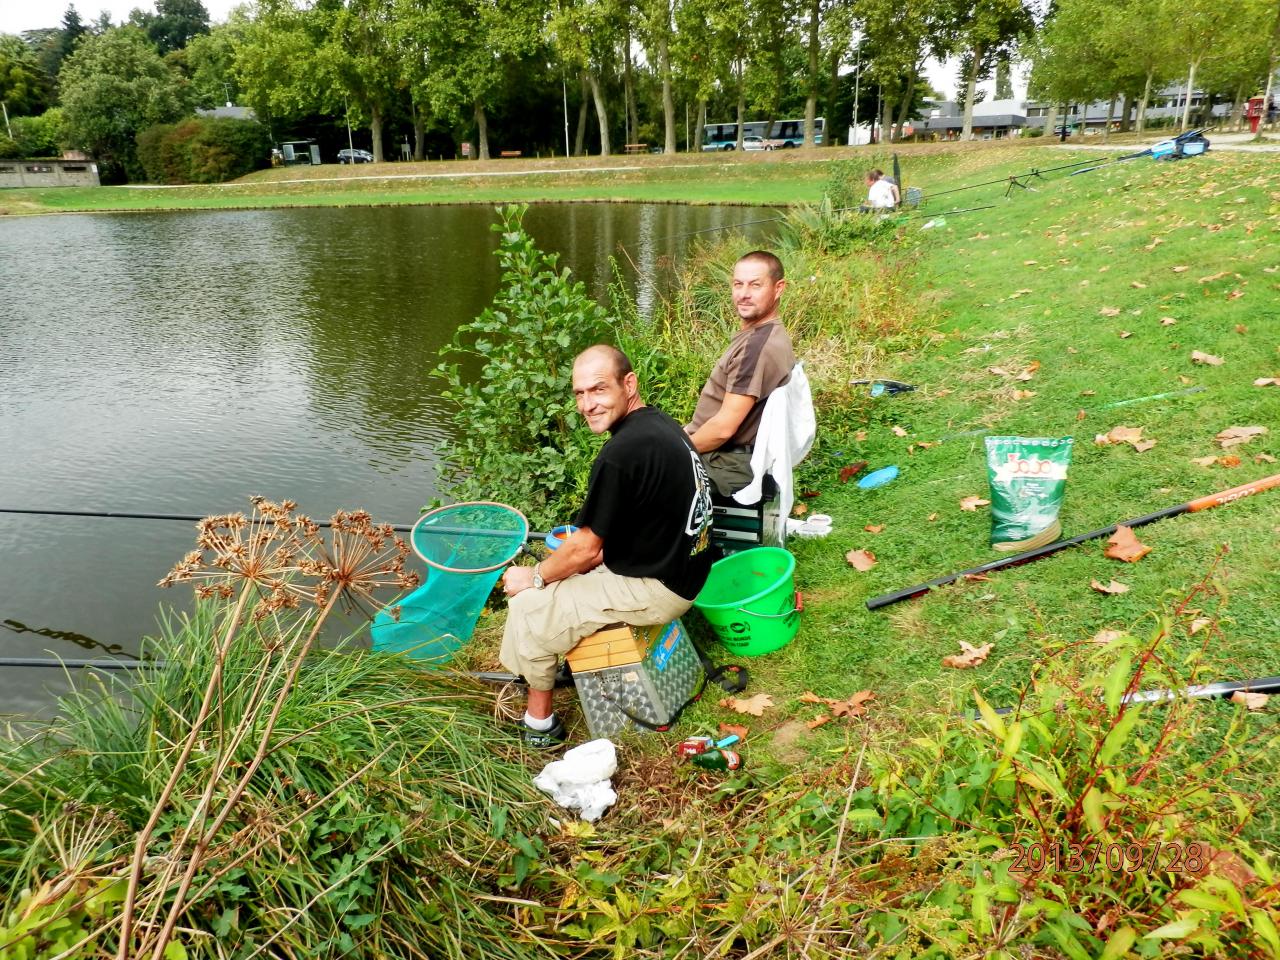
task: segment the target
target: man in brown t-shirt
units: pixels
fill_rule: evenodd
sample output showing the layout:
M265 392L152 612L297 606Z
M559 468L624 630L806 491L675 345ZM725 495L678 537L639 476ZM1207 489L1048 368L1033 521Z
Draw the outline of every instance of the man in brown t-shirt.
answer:
M713 369L700 395L692 421L685 428L702 457L715 486L722 495L728 495L751 481L750 457L764 406L771 391L787 382L796 361L789 336L778 315L780 300L786 285L781 262L773 253L755 250L739 259L733 271L732 297L742 325Z

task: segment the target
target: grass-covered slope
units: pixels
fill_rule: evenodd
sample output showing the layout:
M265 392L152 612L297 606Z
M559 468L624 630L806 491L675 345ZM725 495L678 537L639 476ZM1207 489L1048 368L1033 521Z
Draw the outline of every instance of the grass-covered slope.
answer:
M988 187L950 197L995 208L948 219L913 279L920 298L930 304L938 338L919 354L884 357L877 375L918 383L917 392L858 401L853 422L823 422L820 443L805 471L805 485L822 493L809 507L834 516L836 531L828 540L795 543L808 615L800 641L762 666L765 681L832 694L867 686L902 707L928 706L975 685L997 703L1010 700L1037 658L1108 628L1128 626L1190 588L1228 547L1219 571L1223 622L1208 651L1222 678L1280 674L1280 491L1144 528L1139 537L1154 550L1132 566L1103 557L1104 541L869 614L862 604L867 597L991 560L988 513L961 511L963 497L988 494L983 433L939 441L966 432L1076 438L1062 519L1068 537L1280 471L1280 387L1253 384L1280 375L1280 174L1273 158L1211 155L1173 165L1140 158L1074 177L1057 174L1033 183L1034 192ZM897 482L869 493L838 482L839 467L856 460L902 468ZM961 641L996 644L984 666L959 673L940 666ZM1121 425L1141 428L1157 445L1141 454L1128 444L1096 446L1093 438ZM1267 426L1269 433L1228 451L1214 442L1217 432L1241 424ZM854 547L872 550L879 561L867 574L849 569L843 554ZM1203 392L1109 408L1105 405L1194 387ZM1124 595L1102 595L1089 588L1092 578L1129 585ZM1192 460L1215 454L1240 458L1236 466L1199 466ZM1038 363L1030 381L992 373L993 366L1015 375ZM1193 350L1222 358L1220 366L1192 362ZM974 181L995 178L975 168Z

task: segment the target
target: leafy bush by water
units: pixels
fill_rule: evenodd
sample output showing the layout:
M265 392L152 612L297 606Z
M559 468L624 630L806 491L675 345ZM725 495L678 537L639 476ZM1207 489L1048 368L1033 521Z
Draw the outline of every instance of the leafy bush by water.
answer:
M193 117L174 124L162 124L149 127L137 134L137 155L148 182L169 184L222 182L268 166L270 161L271 139L266 127L256 121L222 117Z
M535 526L569 522L584 493L589 467L599 444L576 413L571 384L572 364L577 354L594 343L615 341L606 311L589 296L583 283L557 267L558 256L541 251L520 225L526 207L510 206L499 210L500 222L492 227L501 236L496 254L502 266L501 287L492 306L473 321L461 327L441 354L448 360L437 369L447 385L442 395L454 403L455 438L447 451L449 492L458 500L501 500L521 509Z

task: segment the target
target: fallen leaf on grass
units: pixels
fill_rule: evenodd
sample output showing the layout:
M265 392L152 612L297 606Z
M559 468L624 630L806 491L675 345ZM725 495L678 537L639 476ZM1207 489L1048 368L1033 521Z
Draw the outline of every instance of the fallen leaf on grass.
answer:
M945 656L942 660L942 666L958 669L967 669L983 664L994 644L989 642L978 647L972 645L964 641L959 641L962 653Z
M1236 288L1227 295L1227 301L1232 301L1241 298L1245 295L1243 290ZM1238 325L1236 329L1238 333L1244 333L1247 329L1242 329L1244 325Z
M826 703L828 699L818 696L811 691L807 691L799 697L799 702L815 704L820 703Z
M1178 273L1186 272L1189 268L1188 266L1184 265L1173 266L1172 271Z
M744 714L761 717L765 709L770 708L774 706L771 695L762 693L747 699L742 699L730 697L719 701L719 706Z
M1190 624L1189 631L1190 635L1194 635L1212 623L1212 619L1207 617L1194 618Z
M1089 642L1100 645L1106 645L1124 636L1124 632L1110 629L1102 629L1090 639Z
M1128 331L1119 331L1118 335L1120 339L1127 339L1132 337L1132 332Z
M1271 463L1273 464L1277 462L1276 458L1266 453L1259 453L1254 457L1254 461L1258 463Z
M804 724L809 730L813 730L833 720L832 714L819 714Z
M965 574L963 578L968 582L990 582L990 577L984 573L971 573L969 574Z
M1111 429L1108 433L1095 435L1095 445L1102 446L1116 444L1129 443L1138 452L1144 452L1155 446L1157 441L1149 439L1144 440L1142 436L1143 428L1118 426Z
M749 731L745 726L727 723L719 723L718 730L721 737L732 735L737 735L741 741L745 741L748 737Z
M1023 265L1026 266L1037 265L1038 261L1034 259L1023 260Z
M1019 401L1032 398L1036 396L1036 392L1028 390L1016 390L1012 395L1012 399L1015 401Z
M1087 413L1085 409L1081 408L1077 412L1075 419L1078 421L1082 421L1087 418Z
M1147 285L1145 283L1138 281L1132 281L1130 286L1135 289L1145 289Z
M865 469L867 465L867 461L857 461L857 462L847 465L840 470L839 477L840 483L846 483L853 477Z
M971 495L961 500L959 506L962 511L972 512L976 512L978 507L989 505L990 501L982 498L976 495Z
M867 430L858 430L855 435L855 440L859 442L866 441L867 437Z
M1216 459L1217 464L1225 468L1234 468L1240 466L1241 460L1239 456L1233 455L1224 455Z
M908 431L900 427L895 425L891 429L894 434L900 437L904 437L908 436Z
M885 529L884 525L868 525L864 526L864 531L874 534L879 534Z
M1110 595L1117 595L1129 592L1130 587L1113 579L1106 586L1096 579L1092 579L1090 584L1091 588L1100 593Z
M1221 365L1225 362L1223 358L1196 350L1192 350L1191 357L1192 362L1206 365L1215 366Z
M927 518L928 522L935 522L940 514L936 513L937 512L929 514Z
M1132 529L1121 524L1109 539L1107 548L1104 552L1106 557L1132 563L1140 559L1149 553L1152 548L1138 540Z
M1113 317L1117 316L1122 312L1119 308L1109 307L1104 307L1099 310L1099 314L1105 317Z
M830 703L832 714L837 717L855 717L866 713L865 703L875 697L871 690L863 690L854 694L846 700L840 701L834 701Z
M845 556L848 563L855 569L861 572L869 571L877 562L874 554L866 550L850 550Z
M1227 276L1229 272L1223 271L1212 275L1199 278L1198 282L1203 284L1212 282Z
M1219 459L1213 455L1203 457L1192 458L1191 462L1202 467L1207 467L1211 466Z
M1174 325L1178 322L1176 319L1170 316L1165 316L1160 319L1160 325L1167 326Z
M1280 387L1280 378L1259 378L1254 380L1253 385L1256 387L1275 386Z
M802 503L800 503L795 505L792 511L793 515L797 517L802 516L808 512L808 506Z
M1218 433L1215 439L1223 449L1249 442L1253 437L1267 434L1268 428L1261 426L1244 426L1242 427L1230 427Z
M1231 702L1244 705L1248 710L1259 710L1264 708L1269 698L1266 694L1249 691L1235 691L1230 698Z

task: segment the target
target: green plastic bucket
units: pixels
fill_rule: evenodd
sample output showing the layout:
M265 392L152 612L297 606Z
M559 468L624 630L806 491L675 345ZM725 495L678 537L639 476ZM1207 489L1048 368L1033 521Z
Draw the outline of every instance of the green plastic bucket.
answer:
M794 638L798 630L802 607L799 594L794 589L794 558L787 550L775 547L757 547L726 557L713 565L707 581L694 603L727 649L737 655L756 656L780 649Z

